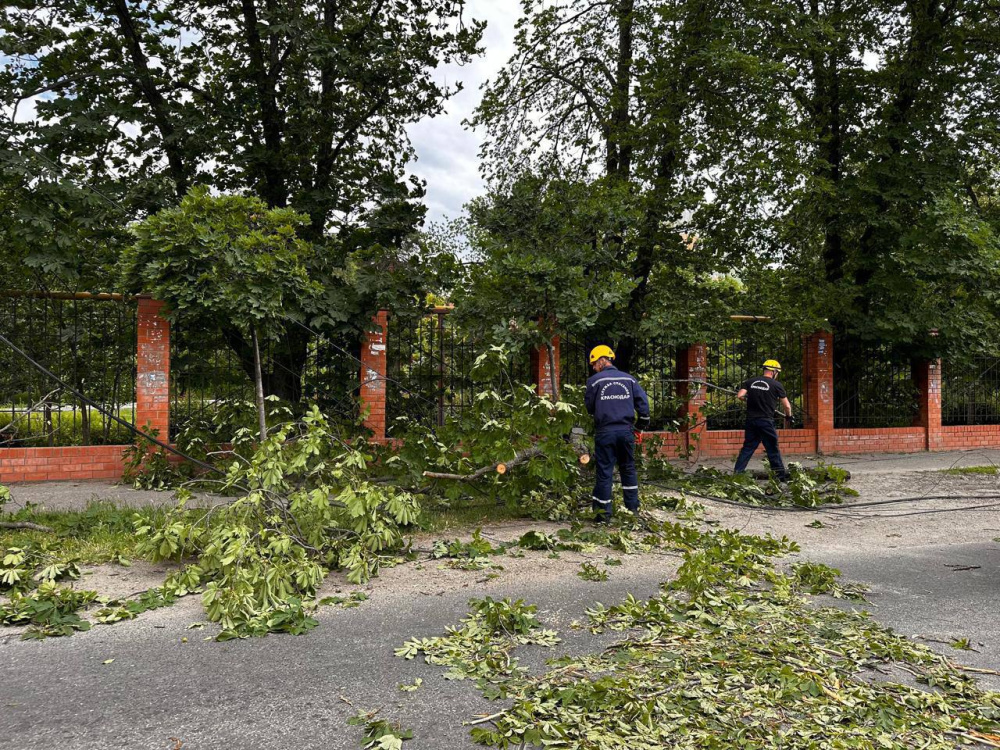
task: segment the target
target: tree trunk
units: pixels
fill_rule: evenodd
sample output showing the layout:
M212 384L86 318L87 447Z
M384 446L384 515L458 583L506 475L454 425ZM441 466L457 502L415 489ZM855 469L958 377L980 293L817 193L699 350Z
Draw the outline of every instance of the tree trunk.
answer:
M554 401L559 401L560 397L557 368L555 358L555 350L551 337L546 340L547 353L549 365L549 370L551 393Z
M309 333L298 328L292 328L285 331L273 348L269 370L265 371L262 364L263 383L266 396L274 396L291 404L296 404L301 401L303 393L303 376L308 356ZM235 328L227 326L221 331L227 344L238 357L242 369L252 381L256 380L253 345L252 341L247 341L245 335Z
M261 362L259 341L256 326L252 326L251 331L254 360L255 392L258 416L259 435L261 443L267 440L267 431L263 381L261 369Z
M621 0L617 8L618 40L618 51L614 89L611 98L611 110L610 125L607 131L607 175L616 180L627 181L631 178L633 148L630 139L632 87L634 60L634 22L635 0Z

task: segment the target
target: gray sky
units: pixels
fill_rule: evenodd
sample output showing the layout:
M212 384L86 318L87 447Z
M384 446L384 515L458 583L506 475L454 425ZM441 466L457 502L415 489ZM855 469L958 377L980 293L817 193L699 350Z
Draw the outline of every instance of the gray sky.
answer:
M478 152L482 133L469 131L460 124L472 111L480 100L480 86L500 69L513 52L514 26L520 14L520 3L516 0L468 0L465 17L486 20L488 24L484 39L485 54L468 66L443 66L439 72L440 80L450 83L460 80L465 84L465 90L448 102L446 114L424 121L408 128L418 159L410 165L412 172L427 182L428 221L436 221L460 216L464 203L483 192L483 184L479 174Z

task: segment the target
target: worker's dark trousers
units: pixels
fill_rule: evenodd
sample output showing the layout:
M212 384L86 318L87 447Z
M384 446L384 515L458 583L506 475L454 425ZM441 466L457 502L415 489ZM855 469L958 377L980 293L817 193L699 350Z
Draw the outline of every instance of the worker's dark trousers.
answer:
M593 506L599 517L609 521L612 516L612 489L614 468L617 463L622 484L625 507L634 512L639 509L638 480L634 457L634 435L632 430L598 433L595 438L596 482L593 494Z
M735 473L743 473L746 469L757 448L763 443L772 470L781 478L788 477L779 448L777 431L772 420L768 419L750 419L746 421L744 443L736 462Z

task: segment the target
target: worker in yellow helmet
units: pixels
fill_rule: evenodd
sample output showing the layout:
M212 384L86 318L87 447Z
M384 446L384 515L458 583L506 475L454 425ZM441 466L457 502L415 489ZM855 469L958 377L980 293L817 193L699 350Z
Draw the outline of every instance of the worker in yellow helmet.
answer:
M612 487L614 466L618 466L626 509L635 514L639 511L638 477L634 458L635 430L647 429L650 419L649 397L635 378L614 366L615 354L610 347L601 345L593 349L589 359L595 374L588 379L585 395L585 404L588 412L595 420L596 483L592 498L598 522L609 522L612 516Z
M737 398L747 403L747 410L744 443L736 462L735 473L739 474L745 471L749 462L759 446L763 443L771 468L783 482L788 480L789 476L784 464L779 448L778 434L775 428L774 418L779 402L788 418L792 417L792 408L783 385L779 381L781 366L777 360L769 359L763 364L763 375L746 381L738 391Z

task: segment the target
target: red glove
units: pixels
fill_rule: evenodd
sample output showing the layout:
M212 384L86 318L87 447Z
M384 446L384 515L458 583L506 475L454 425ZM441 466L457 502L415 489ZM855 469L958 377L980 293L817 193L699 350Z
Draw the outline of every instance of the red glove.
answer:
M634 432L635 444L641 446L644 440L644 432L636 430Z

